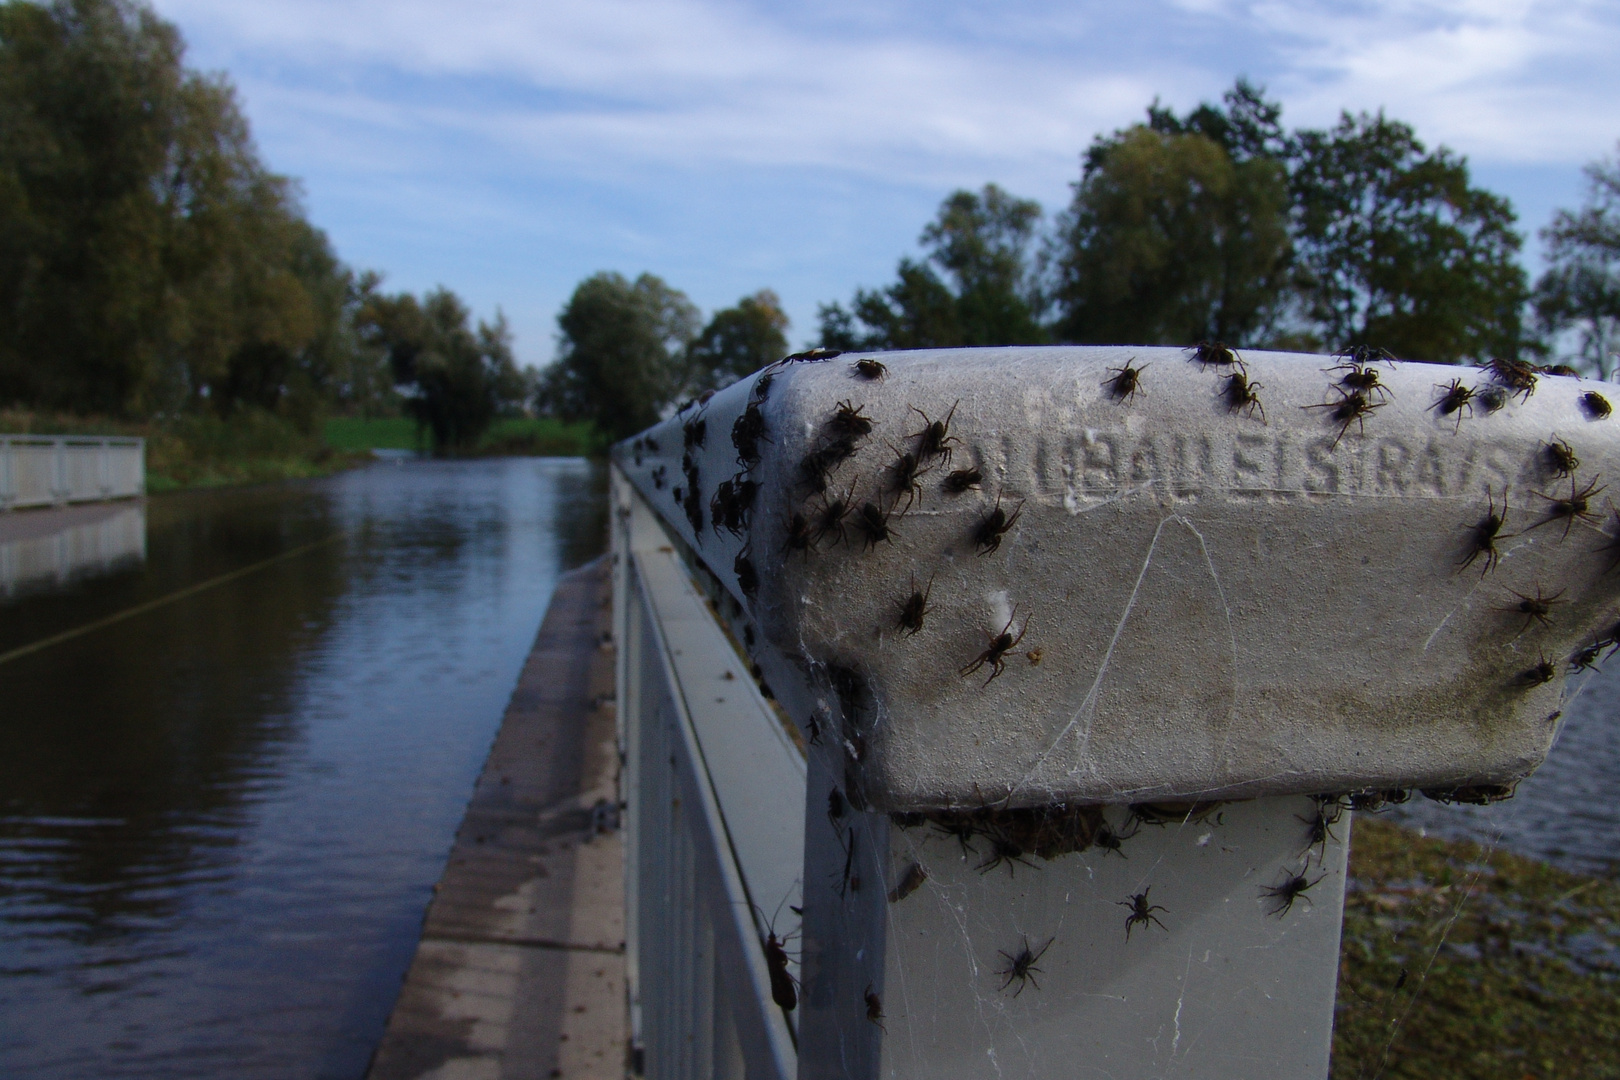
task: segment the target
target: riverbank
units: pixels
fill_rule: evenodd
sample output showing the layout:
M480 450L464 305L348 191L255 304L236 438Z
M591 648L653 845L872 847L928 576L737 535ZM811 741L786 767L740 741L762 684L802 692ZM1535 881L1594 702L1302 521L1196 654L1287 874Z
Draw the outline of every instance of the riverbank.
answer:
M205 413L147 421L124 421L92 417L0 410L0 434L133 435L147 439L147 489L149 493L327 476L372 461L372 449L420 451L424 445L414 421L408 418L333 418L325 421L319 434L307 434L285 420L264 412L241 412L227 421ZM605 454L606 443L589 424L568 423L548 418L514 418L495 422L473 449L455 456L470 458L512 456L587 457Z
M1363 815L1352 829L1332 1072L1334 1080L1380 1077L1425 1080L1599 1078L1620 1076L1620 883L1569 873L1541 862L1470 843L1439 840Z

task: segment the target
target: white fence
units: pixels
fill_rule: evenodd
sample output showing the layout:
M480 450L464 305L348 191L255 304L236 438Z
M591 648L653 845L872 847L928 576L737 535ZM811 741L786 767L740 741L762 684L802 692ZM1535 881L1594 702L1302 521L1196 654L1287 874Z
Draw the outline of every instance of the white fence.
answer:
M1499 373L1472 372L1470 392L1495 405L1452 416L1434 405L1458 371L1210 350L1072 348L934 351L772 366L618 447L612 474L619 700L627 802L628 977L639 1071L658 1080L1041 1077L1322 1076L1328 1072L1352 806L1394 788L1474 802L1500 797L1540 762L1556 732L1570 656L1612 625L1620 575L1598 578L1604 533L1579 482L1620 472L1620 422L1576 380L1549 376L1537 394L1507 395ZM1493 599L1506 582L1584 583L1555 623ZM1548 447L1566 436L1586 465L1554 476ZM1483 584L1501 559L1516 574Z
M144 492L144 442L143 438L62 436L0 435L0 510L47 506L139 496Z

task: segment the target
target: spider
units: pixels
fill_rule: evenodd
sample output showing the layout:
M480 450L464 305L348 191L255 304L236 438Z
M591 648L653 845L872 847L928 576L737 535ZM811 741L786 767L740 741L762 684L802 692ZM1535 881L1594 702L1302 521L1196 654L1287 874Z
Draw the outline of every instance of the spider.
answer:
M913 636L923 628L924 618L930 609L928 603L933 581L931 577L925 590L916 590L913 577L911 595L902 603L896 603L901 610L898 619L898 627L906 632L908 636Z
M890 445L896 454L896 462L886 468L891 477L887 488L894 494L894 505L898 504L902 495L906 497L906 508L901 514L909 512L913 505L921 499L922 491L918 476L930 470L919 468L919 457L909 452L902 452Z
M1556 667L1541 654L1538 659L1538 663L1520 674L1520 680L1528 686L1536 686L1543 685L1551 681L1556 676Z
M982 482L983 478L982 472L976 467L955 470L948 474L942 486L945 491L951 494L961 494L970 489L977 489Z
M1545 455L1549 471L1554 479L1571 478L1580 463L1572 447L1564 440L1558 439L1546 445Z
M926 427L921 431L906 437L919 439L915 457L920 461L925 461L931 457L939 455L948 466L952 455L951 444L960 442L948 434L949 426L956 407L960 404L959 400L953 404L944 420L930 421L926 413L914 406L910 409L923 418Z
M1514 534L1501 534L1500 529L1504 526L1508 507L1506 487L1504 489L1504 508L1499 516L1495 510L1493 494L1487 492L1490 500L1487 516L1476 523L1462 526L1474 531L1469 553L1462 563L1460 569L1468 567L1481 554L1486 555L1482 577L1495 567L1500 558L1500 553L1495 545L1497 540L1509 538Z
M1335 797L1327 803L1319 799L1316 811L1312 817L1304 818L1296 815L1296 819L1308 826L1308 840L1305 851L1308 853L1312 848L1321 848L1321 857L1325 857L1326 844L1329 840L1338 841L1337 836L1330 830L1338 820L1343 808Z
M1152 913L1156 911L1168 911L1163 906L1150 904L1149 897L1151 886L1140 893L1134 894L1129 900L1115 902L1119 906L1127 906L1130 910L1126 922L1127 942L1134 925L1155 924L1167 930L1166 926Z
M1270 913L1282 918L1289 912L1296 901L1303 900L1311 907L1311 899L1305 893L1327 877L1325 873L1313 881L1306 879L1304 873L1289 875L1280 886L1262 886L1261 893L1263 897L1279 900L1278 906Z
M1347 391L1335 385L1334 389L1340 394L1340 400L1301 407L1306 409L1325 408L1333 410L1330 416L1332 422L1339 423L1340 427L1332 446L1336 446L1346 433L1351 422L1357 423L1359 433L1364 436L1364 418L1374 410L1383 407L1382 403L1372 403L1361 390Z
M884 1016L881 1001L873 986L869 983L864 995L866 1018L886 1033L886 1029L882 1022Z
M1575 481L1571 476L1571 496L1564 500L1536 492L1532 493L1549 502L1548 516L1535 524L1532 529L1544 524L1561 519L1566 520L1566 527L1560 539L1566 538L1574 520L1579 519L1593 524L1597 519L1589 510L1589 499L1607 489L1606 485L1599 487L1595 479L1582 489L1576 490Z
M1579 671L1591 669L1597 666L1600 661L1603 650L1611 644L1606 640L1600 640L1582 648L1571 657L1572 670Z
M1008 966L995 973L1005 977L1000 989L1004 991L1016 981L1019 985L1013 996L1018 997L1026 983L1033 984L1038 991L1040 986L1033 976L1035 972L1043 972L1036 965L1055 939L1050 939L1038 950L1032 952L1028 939L1024 936L1021 950L1014 956L998 949L998 953L1008 961Z
M1128 857L1123 853L1121 838L1106 824L1098 829L1092 841L1093 844L1104 849L1105 855L1110 852L1117 854L1124 858Z
M1479 391L1476 395L1488 415L1501 410L1507 403L1508 397L1507 393L1503 388L1496 386L1491 386Z
M807 561L809 551L813 545L812 531L810 524L802 513L794 512L785 527L785 536L782 549L784 554L798 552Z
M989 837L991 844L990 856L977 868L982 875L1004 864L1008 867L1010 877L1014 875L1016 863L1035 868L1024 856L1024 849L1009 838L991 833Z
M1141 373L1150 365L1144 365L1139 368L1133 367L1131 362L1127 361L1123 368L1108 368L1109 372L1114 373L1112 378L1105 380L1103 385L1117 401L1127 401L1133 398L1139 389Z
M1535 366L1521 360L1496 358L1481 366L1489 372L1495 381L1510 391L1515 396L1522 396L1527 400L1535 392L1537 377Z
M1584 410L1594 419L1600 419L1608 417L1612 412L1612 407L1605 397L1596 392L1588 392L1581 395L1579 401Z
M1392 365L1398 362L1398 358L1386 349L1365 344L1361 344L1348 347L1335 353L1335 358L1342 359L1353 365L1366 367L1378 362L1386 362Z
M1265 418L1265 412L1257 393L1264 385L1249 380L1245 372L1239 369L1235 369L1225 376L1226 382L1222 392L1229 411L1234 412L1246 410L1251 417L1257 409L1263 422Z
M1352 360L1331 370L1344 372L1339 381L1340 385L1368 395L1377 394L1380 401L1388 400L1390 392L1386 386L1381 383L1378 371L1369 365Z
M879 542L886 541L892 544L892 537L897 535L889 524L889 517L873 502L865 502L858 512L856 524L863 534L866 548L875 548Z
M1554 605L1564 602L1559 599L1567 589L1560 589L1557 593L1544 597L1539 586L1534 597L1528 596L1511 589L1507 590L1517 598L1517 602L1500 609L1506 612L1523 614L1526 618L1515 637L1522 635L1530 626L1533 621L1550 627L1551 623L1547 617Z
M1474 390L1470 387L1465 385L1458 379L1454 379L1448 385L1437 387L1443 391L1442 396L1429 407L1429 411L1437 411L1441 417L1456 414L1454 430L1460 432L1460 423L1464 408L1472 418Z
M813 531L813 543L818 544L828 536L834 537L833 544L848 541L844 523L853 510L853 497L854 485L852 481L850 488L842 495L835 495L831 498L822 497L820 506L814 510Z
M1203 367L1228 367L1242 363L1238 353L1221 342L1201 341L1189 348L1189 361L1196 363Z
M1022 501L1009 517L1001 508L1001 497L999 493L995 506L990 514L979 523L974 532L974 542L980 555L988 555L998 550L1003 536L1010 530L1020 515L1023 505Z
M992 672L983 685L987 687L989 682L1004 672L1006 667L1005 654L1015 647L1027 631L1029 620L1027 619L1016 638L1009 631L1016 617L1016 605L1003 630L992 638L987 648L974 661L960 669L959 674L964 677L970 676L988 663L992 668Z
M827 428L836 436L859 437L869 434L873 427L872 420L863 414L864 406L855 406L849 399L838 403L834 415L827 423Z
M868 358L856 361L852 368L858 377L870 381L881 380L885 378L888 372L886 366L877 360Z

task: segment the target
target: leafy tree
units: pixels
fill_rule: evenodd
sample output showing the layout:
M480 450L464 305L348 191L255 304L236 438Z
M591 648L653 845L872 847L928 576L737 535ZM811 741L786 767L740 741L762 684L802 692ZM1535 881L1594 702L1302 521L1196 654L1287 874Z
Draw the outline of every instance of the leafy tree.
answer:
M1267 154L1250 152L1234 157L1221 142L1196 128L1220 128L1203 115L1199 124L1175 123L1161 110L1151 115L1157 125L1133 127L1093 144L1070 208L1060 221L1055 259L1058 270L1059 335L1066 340L1088 343L1178 344L1211 339L1243 346L1266 336L1285 303L1289 258L1287 173L1282 163ZM1227 133L1242 133L1228 123Z
M0 341L0 398L49 408L132 413L213 402L222 409L250 403L306 411L342 346L339 329L345 276L322 235L306 222L292 183L264 168L228 81L186 70L179 31L134 0L13 0L0 4L0 306L8 326Z
M1429 153L1408 125L1383 116L1345 114L1333 130L1297 132L1292 183L1299 289L1306 314L1331 348L1370 344L1412 359L1452 363L1494 356L1516 356L1522 346L1521 315L1528 292L1525 273L1516 260L1523 241L1514 229L1515 215L1508 200L1471 186L1467 162L1443 148Z
M896 282L879 290L857 290L850 310L835 302L819 308L821 344L843 349L888 349L1041 343L1049 339L1040 318L1046 306L1033 256L1042 213L1038 202L1016 198L992 183L977 193L959 189L944 200L934 221L924 229L918 241L928 254L924 261L901 259Z
M1620 154L1616 158L1587 165L1588 191L1586 202L1578 211L1560 210L1542 236L1547 243L1549 268L1535 285L1535 307L1541 328L1551 336L1575 333L1578 347L1571 359L1607 380L1614 376L1620 347Z
M739 300L737 306L717 311L686 351L687 374L683 394L721 388L779 359L789 351L785 332L790 323L778 296L771 290L765 289Z
M475 331L470 324L470 312L454 293L442 287L426 294L420 301L406 292L391 296L372 292L365 297L357 314L357 329L365 343L387 355L395 380L404 390L404 410L432 435L435 452L443 454L472 447L501 412L523 400L527 386L513 359L510 333L503 315L498 314L493 324L480 321Z
M685 352L698 331L700 314L686 296L652 274L644 273L632 282L615 272L600 272L581 282L559 316L559 357L545 372L538 400L545 410L567 419L593 421L599 429L615 438L627 437L658 421L661 410L673 402L685 387Z

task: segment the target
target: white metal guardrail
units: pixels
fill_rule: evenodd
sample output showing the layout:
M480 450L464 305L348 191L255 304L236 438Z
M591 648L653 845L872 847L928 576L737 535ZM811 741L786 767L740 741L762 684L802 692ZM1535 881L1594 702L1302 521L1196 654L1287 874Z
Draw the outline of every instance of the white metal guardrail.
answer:
M128 437L0 435L0 510L56 505L139 496L144 493L144 439Z
M965 1077L1325 1076L1328 1065L1351 812L1402 789L1465 802L1501 798L1546 755L1568 687L1613 624L1620 525L1595 502L1620 467L1620 428L1599 388L1509 363L1478 371L1359 358L1235 353L1216 347L998 349L791 358L688 408L616 450L614 480L620 682L629 812L630 973L646 1076Z

